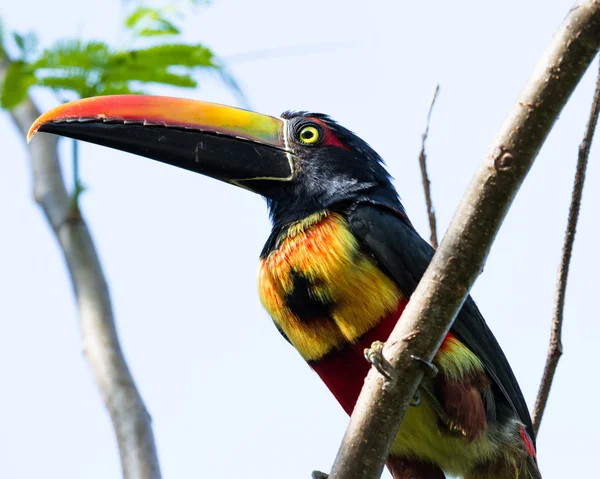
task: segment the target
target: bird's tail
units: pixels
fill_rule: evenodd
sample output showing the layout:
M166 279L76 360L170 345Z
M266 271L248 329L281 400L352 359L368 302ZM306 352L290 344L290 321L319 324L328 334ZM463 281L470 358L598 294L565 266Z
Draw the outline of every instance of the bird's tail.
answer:
M538 467L537 462L534 457L529 456L527 460L524 472L519 477L519 479L542 479L542 477Z
M526 453L525 460L520 462L522 465L519 472L518 479L542 479L542 477L537 464L536 452L534 444L532 440L523 425L519 425L519 434L521 442L524 447Z
M535 458L530 458L524 460L521 458L518 464L511 458L505 458L500 461L487 464L480 464L465 477L465 479L543 479L537 465Z
M529 440L529 436L525 436L528 440L507 450L501 455L494 460L488 463L482 463L476 466L470 473L465 476L465 479L543 479L538 467L535 450L533 443ZM520 438L524 438L523 433Z
M521 455L518 459L511 457L507 457L499 461L489 464L481 465L464 478L467 479L542 479L535 457L529 455L525 458ZM444 473L435 465L431 463L414 460L403 459L390 456L387 462L387 466L391 474L394 479L446 479Z
M479 463L466 475L464 479L543 479L537 464L535 445L522 425L517 424L515 440L505 447L501 453L489 462ZM387 466L394 479L445 479L445 474L438 466L430 462L390 456L387 462Z

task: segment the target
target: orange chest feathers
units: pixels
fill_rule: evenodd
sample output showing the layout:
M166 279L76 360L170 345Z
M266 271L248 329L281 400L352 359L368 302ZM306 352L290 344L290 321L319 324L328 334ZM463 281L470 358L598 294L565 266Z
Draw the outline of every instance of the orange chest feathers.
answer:
M364 334L376 326L397 307L402 296L395 284L379 270L372 258L362 252L345 219L340 215L332 213L318 213L290 226L279 239L275 249L261 260L258 277L260 300L278 327L307 361L318 360L331 351L354 343Z

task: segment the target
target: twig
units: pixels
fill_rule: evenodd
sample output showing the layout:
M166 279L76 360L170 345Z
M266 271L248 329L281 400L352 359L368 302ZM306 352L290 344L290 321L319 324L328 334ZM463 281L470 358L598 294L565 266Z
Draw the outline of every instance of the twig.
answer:
M383 354L396 370L398 379L394 382L387 381L373 369L368 374L331 472L330 479L374 479L380 476L408 404L423 376L423 370L410 356L431 360L483 266L495 237L513 199L557 117L600 47L600 0L580 0L568 14L551 42L492 145L489 153L479 168L469 186L441 244L386 344Z
M57 149L57 139L51 135L42 135L29 145L35 199L42 209L57 238L67 263L77 303L82 332L83 346L93 374L111 418L117 437L124 477L128 479L160 479L161 475L152 430L150 417L130 373L118 340L108 288L91 235L78 209L73 208L61 172ZM24 140L32 122L41 114L31 99L27 99L9 112ZM0 61L0 78L4 75L8 65L8 60Z
M533 424L536 435L538 433L558 363L563 351L561 338L566 290L570 264L580 209L587 165L591 146L600 110L600 68L599 68L596 86L589 118L584 138L579 146L578 158L567 225L558 273L552 322L550 344L546 363L541 383L533 412Z
M431 184L427 173L426 154L426 141L428 137L432 111L440 89L439 83L437 85L433 97L431 101L427 117L426 127L424 132L422 135L422 147L419 157L419 161L425 198L430 229L430 244L437 250L438 242L436 220L435 210L433 206L431 191Z

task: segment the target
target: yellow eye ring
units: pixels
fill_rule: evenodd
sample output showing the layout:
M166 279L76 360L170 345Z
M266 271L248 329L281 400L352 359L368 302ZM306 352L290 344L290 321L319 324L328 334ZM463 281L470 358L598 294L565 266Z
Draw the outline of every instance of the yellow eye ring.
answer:
M298 134L298 137L301 142L308 145L317 143L320 139L320 133L319 129L314 126L308 125L301 128Z

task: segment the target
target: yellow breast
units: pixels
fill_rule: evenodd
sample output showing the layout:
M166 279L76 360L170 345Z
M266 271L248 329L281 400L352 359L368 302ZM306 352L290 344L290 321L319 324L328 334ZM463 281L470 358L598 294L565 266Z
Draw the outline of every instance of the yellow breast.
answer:
M356 341L359 337L379 323L382 319L395 310L402 296L394 283L380 271L370 256L363 253L347 222L341 215L332 213L317 213L289 227L285 234L280 237L275 250L261 260L259 271L259 291L261 302L277 325L306 360L317 360L333 349ZM310 309L315 313L308 317L305 309L300 310L293 299L301 296L308 303L323 307Z

